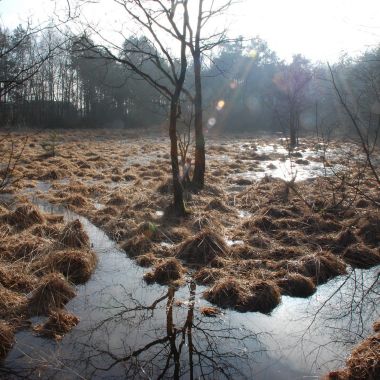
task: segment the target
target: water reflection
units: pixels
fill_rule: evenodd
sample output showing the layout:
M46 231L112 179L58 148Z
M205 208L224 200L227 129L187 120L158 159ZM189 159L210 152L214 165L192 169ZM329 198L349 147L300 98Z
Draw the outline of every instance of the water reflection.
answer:
M134 330L144 337L145 342L134 345L128 337L123 343L124 352L116 354L106 348L102 348L97 345L90 348L104 357L105 364L96 367L97 375L101 376L100 372L108 373L117 367L124 372L123 376L130 378L191 378L250 378L251 372L249 364L254 362L255 352L249 350L247 344L253 344L257 346L257 352L264 351L259 341L259 335L253 333L249 330L226 325L223 320L204 317L197 311L196 300L196 285L192 282L189 286L189 295L186 301L176 298L176 289L169 287L166 293L147 306L143 305L138 301L134 300L135 306L123 308L111 318L106 319L95 327L97 332L101 329L105 331L111 331L118 325L122 324L130 330ZM165 309L165 323L160 326L155 326L154 319Z
M352 270L347 277L339 277L320 287L312 297L306 300L284 297L281 305L269 316L258 313L240 313L229 311L215 318L205 317L201 312L201 308L210 305L200 296L204 289L191 282L181 289L167 288L156 285L147 286L142 280L144 269L137 267L105 234L86 219L66 210L65 219L80 218L99 257L98 268L88 283L77 287L78 295L66 307L81 318L81 323L59 343L32 335L30 331L22 331L17 334L17 343L0 370L0 378L102 379L121 378L225 378L286 379L307 376L318 377L328 370L339 367L354 343L369 333L372 322L379 317L379 267L368 271ZM61 208L40 200L38 205L47 212L63 212Z

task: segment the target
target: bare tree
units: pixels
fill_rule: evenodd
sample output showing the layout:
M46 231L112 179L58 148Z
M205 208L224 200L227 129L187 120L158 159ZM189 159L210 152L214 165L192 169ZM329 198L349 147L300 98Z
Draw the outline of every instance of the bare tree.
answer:
M358 99L354 100L355 104L351 104L340 88L330 64L328 64L329 71L333 88L337 96L339 102L350 121L359 140L359 143L365 156L367 165L368 165L373 176L377 183L380 184L380 178L373 160L373 153L377 143L380 130L380 109L372 109L369 113L370 117L375 119L375 130L371 132L367 125L368 121L363 116L364 111L361 107L358 101L361 95L358 96ZM379 98L380 90L379 85L371 76L369 83L367 83L370 88L375 89L376 98L375 99L379 105L380 96ZM371 126L371 118L368 125Z
M285 119L289 129L290 141L290 147L292 148L296 146L298 142L298 138L300 123L300 115L305 105L305 98L307 86L312 78L312 73L308 66L308 61L304 58L298 55L293 57L293 62L289 65L285 66L277 75L274 80L278 88L280 95L275 110L280 119Z
M102 44L95 44L87 38L80 48L96 50L101 57L120 63L156 89L169 104L169 135L171 143L171 162L174 194L173 211L177 216L184 216L186 212L183 200L183 191L180 179L178 156L177 121L181 114L181 93L186 92L184 85L188 63L186 54L187 46L187 27L188 23L186 10L188 1L171 0L170 12L161 1L121 0L112 0L117 4L121 6L128 16L146 35L142 38L135 36L128 38L122 47L118 46L105 38L89 24L88 29L94 33L96 37L102 40ZM174 42L180 46L176 56L170 52L169 43L165 44L165 38L175 37ZM145 62L150 62L156 69L160 76L156 76L144 67ZM173 24L176 28L170 28Z

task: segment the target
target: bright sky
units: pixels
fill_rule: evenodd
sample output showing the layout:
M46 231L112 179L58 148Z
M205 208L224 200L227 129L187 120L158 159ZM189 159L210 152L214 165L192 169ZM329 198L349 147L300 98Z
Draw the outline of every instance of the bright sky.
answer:
M249 37L259 36L266 40L271 48L276 51L281 58L289 59L293 54L300 53L315 61L337 60L343 51L354 55L367 48L380 44L380 0L241 0L240 4L233 7L225 20L220 20L218 25L225 24L229 27L232 36L242 35ZM31 17L34 24L47 18L55 3L60 7L65 6L67 0L0 0L0 12L2 23L11 28ZM92 6L92 17L101 19L108 25L112 25L116 30L122 13L119 8L113 9L113 0L101 0L106 6Z

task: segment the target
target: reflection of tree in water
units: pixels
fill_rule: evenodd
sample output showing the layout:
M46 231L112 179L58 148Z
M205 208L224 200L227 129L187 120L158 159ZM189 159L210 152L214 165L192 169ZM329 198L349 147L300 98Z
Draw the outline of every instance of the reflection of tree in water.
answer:
M379 300L380 292L380 268L374 268L369 271L365 271L358 269L351 269L347 276L342 277L336 286L331 286L330 291L324 292L309 307L305 316L307 324L301 333L302 337L301 343L310 349L305 349L305 354L315 358L312 364L317 368L334 368L336 364L331 367L324 356L328 352L329 360L345 361L348 354L355 345L372 333L372 323L380 318ZM318 336L324 336L326 341L318 340ZM307 341L310 339L317 339L313 342Z
M97 328L104 327L110 323L123 323L136 322L136 312L144 312L140 316L139 325L134 328L141 328L141 334L146 333L152 336L150 341L139 348L126 349L124 354L116 355L108 350L96 349L103 356L108 356L107 365L103 366L93 363L96 367L97 372L104 371L108 373L115 367L121 364L124 368L124 375L130 378L144 377L151 378L208 378L237 378L248 378L251 371L249 367L253 362L254 351L248 350L245 343L254 341L258 348L257 352L263 351L258 342L258 335L241 328L225 326L222 319L202 317L195 312L195 297L196 287L195 283L190 283L190 297L185 303L186 309L180 324L176 323L174 309L181 304L175 299L176 289L169 286L167 293L148 306L144 306L134 300L135 306L131 308L125 308L112 317L100 323ZM166 330L156 329L152 332L143 330L149 318L153 318L155 310L166 301Z
M369 271L353 270L348 275L325 285L309 300L284 300L285 313L275 313L270 317L264 317L257 314L242 315L228 311L225 317L212 318L202 316L198 307L195 284L190 284L188 296L182 301L187 288L177 290L170 288L159 294L156 288L146 287L147 292L142 294L136 293L138 299L151 299L144 305L125 290L123 294L113 287L102 289L101 307L89 311L89 320L83 321L73 333L66 336L61 345L56 346L48 340L31 341L29 351L22 345L18 357L6 367L0 366L0 378L34 378L45 377L52 379L105 378L254 378L265 378L270 377L286 379L309 374L322 374L341 366L352 346L370 333L372 322L379 318L379 268L374 268ZM272 332L260 335L250 330ZM239 320L250 328L243 329ZM297 312L297 303L302 308ZM266 323L260 324L263 317Z

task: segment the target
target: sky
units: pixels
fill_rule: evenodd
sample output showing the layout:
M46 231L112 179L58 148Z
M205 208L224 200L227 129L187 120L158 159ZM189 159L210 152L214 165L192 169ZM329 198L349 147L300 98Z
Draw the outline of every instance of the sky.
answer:
M217 27L226 26L230 31L230 36L235 37L241 35L245 37L254 37L258 35L268 42L270 48L276 51L280 58L290 60L293 54L300 53L314 61L327 61L334 62L345 52L351 55L356 55L368 48L374 47L380 43L380 0L240 0L240 3L231 8L226 16L218 21ZM34 23L42 22L53 9L56 2L61 9L66 4L66 0L0 0L0 16L3 25L12 28L31 17ZM122 22L124 16L111 0L101 0L101 5L92 6L90 16L94 20L99 20L107 28L117 28Z

